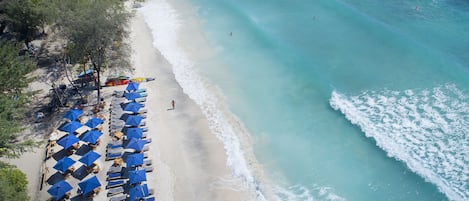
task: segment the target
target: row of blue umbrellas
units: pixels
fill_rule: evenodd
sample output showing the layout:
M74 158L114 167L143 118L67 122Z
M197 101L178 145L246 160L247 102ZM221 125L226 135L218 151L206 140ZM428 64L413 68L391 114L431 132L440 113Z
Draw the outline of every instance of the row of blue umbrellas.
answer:
M68 157L65 157L61 159L52 167L55 169L63 173L65 173L76 161ZM89 151L80 158L79 161L83 163L84 165L88 167L92 165L101 155L93 151Z
M57 143L66 149L70 148L70 147L79 142L80 139L73 134L75 131L83 126L77 119L83 114L83 111L79 109L71 109L65 113L64 118L71 120L62 126L58 129L69 133L58 141ZM99 138L103 133L97 130L94 130L96 127L103 123L102 119L96 117L92 117L84 124L93 129L87 132L81 136L81 140L91 143L95 144ZM62 198L66 193L73 189L71 185L64 180L55 183L49 190L48 188L48 193L52 195L53 199L58 200ZM101 185L95 175L92 177L83 181L78 184L81 190L83 195L85 195L89 193ZM52 167L62 173L65 173L70 167L77 162L68 157L63 157ZM78 160L86 166L90 167L101 155L93 151L89 151Z
M52 195L55 200L58 200L62 198L66 193L73 189L71 185L67 182L65 180L61 180L53 185L47 192ZM102 186L96 176L92 177L83 181L78 184L81 190L83 195L85 195L91 192L98 187Z
M62 126L59 129L59 130L73 134L75 131L83 126L80 122L73 120L71 121L66 123ZM84 124L87 126L91 128L95 128L99 125L103 123L103 120L99 118L95 117L91 118Z
M102 136L103 133L97 130L90 130L81 136L81 140L87 142L94 144L96 144L98 139ZM79 142L80 139L75 136L76 135L71 134L67 134L67 135L60 139L57 143L66 149L70 148L70 147Z

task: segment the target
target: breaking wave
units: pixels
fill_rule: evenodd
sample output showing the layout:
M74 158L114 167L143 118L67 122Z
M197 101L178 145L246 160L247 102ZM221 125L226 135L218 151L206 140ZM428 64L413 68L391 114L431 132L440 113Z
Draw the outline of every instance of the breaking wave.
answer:
M431 89L395 91L390 90L376 91L366 91L357 95L348 95L333 91L330 100L330 106L334 109L342 112L351 123L360 127L367 137L371 137L376 140L376 144L386 152L388 156L404 162L410 169L438 187L450 200L469 200L469 98L453 84L448 84Z

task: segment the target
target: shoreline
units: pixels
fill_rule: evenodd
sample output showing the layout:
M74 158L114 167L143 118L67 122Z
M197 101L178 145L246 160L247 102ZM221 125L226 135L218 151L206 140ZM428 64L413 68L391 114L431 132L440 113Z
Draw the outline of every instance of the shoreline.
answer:
M152 146L156 148L157 153L152 155L157 163L156 169L159 173L156 177L156 197L163 200L191 200L196 197L201 200L249 200L250 196L249 192L243 190L219 186L229 180L233 180L231 171L227 165L227 158L223 143L211 132L208 121L198 105L187 95L176 80L172 67L160 52L148 41L154 41L150 30L141 13L137 12L131 23L131 44L133 52L132 59L135 69L135 75L155 76L157 80L146 84L152 103L148 105L148 109L153 112L148 116L149 127L156 139ZM176 100L176 110L168 110L171 100Z

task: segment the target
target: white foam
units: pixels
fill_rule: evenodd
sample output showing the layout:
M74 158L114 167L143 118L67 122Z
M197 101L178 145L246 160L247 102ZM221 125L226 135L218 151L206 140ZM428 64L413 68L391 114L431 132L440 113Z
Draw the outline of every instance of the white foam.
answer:
M450 200L469 200L469 140L468 136L469 130L469 109L468 100L463 91L459 90L455 85L450 84L429 90L406 90L402 92L385 90L381 91L366 91L358 95L349 96L333 91L330 100L330 105L333 109L341 111L350 122L359 126L366 136L374 138L378 146L387 152L388 156L393 157L406 163L410 169L436 185Z
M274 189L275 194L280 200L291 201L312 201L316 200L333 201L345 201L346 199L339 196L334 193L332 188L328 187L321 186L315 185L309 188L302 185L295 185L285 188L278 186Z
M178 43L180 35L180 30L184 23L175 9L166 0L153 0L148 2L139 10L143 15L147 24L152 31L153 39L153 44L169 62L172 66L175 77L185 93L199 105L209 122L210 130L223 142L227 157L227 165L232 171L233 176L241 181L245 188L251 189L254 193L257 200L265 200L264 196L260 190L258 182L249 169L238 137L228 119L222 111L216 106L220 104L217 98L209 89L207 82L201 78L194 67L194 64Z

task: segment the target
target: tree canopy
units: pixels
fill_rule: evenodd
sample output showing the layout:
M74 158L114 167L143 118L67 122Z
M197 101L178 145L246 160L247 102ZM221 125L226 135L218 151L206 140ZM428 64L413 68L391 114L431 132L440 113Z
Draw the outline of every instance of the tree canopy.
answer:
M23 92L32 79L25 76L36 67L28 56L19 56L19 48L12 43L0 40L0 156L15 157L24 152L29 146L33 144L31 141L17 142L17 133L23 129L21 122L24 116L24 106L28 101L28 93Z
M0 9L1 31L6 28L20 41L24 41L26 44L32 40L37 33L39 28L45 23L48 18L47 11L46 7L43 1L39 0L3 0L0 4Z
M125 37L127 37L128 33L125 28L130 18L130 12L124 6L122 1L118 0L82 0L78 1L70 0L57 1L57 6L58 16L56 22L61 34L63 34L68 41L67 47L68 53L71 58L75 58L77 63L83 63L87 61L91 62L98 75L97 85L100 86L100 74L103 67L110 63L111 55L113 44L117 41L122 42ZM100 95L98 86L98 102Z
M4 163L0 161L0 200L5 201L26 201L30 199L27 193L27 183L26 175L14 166Z

